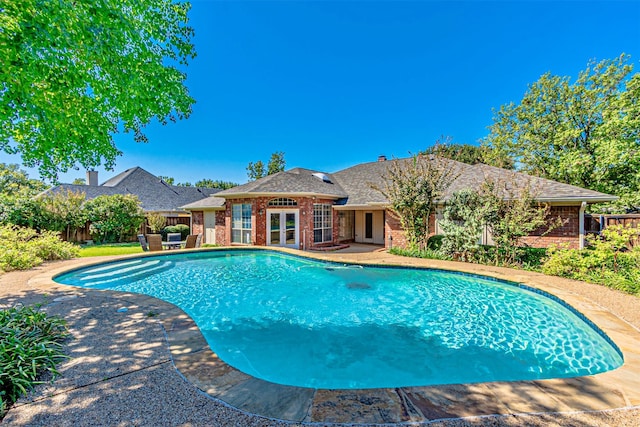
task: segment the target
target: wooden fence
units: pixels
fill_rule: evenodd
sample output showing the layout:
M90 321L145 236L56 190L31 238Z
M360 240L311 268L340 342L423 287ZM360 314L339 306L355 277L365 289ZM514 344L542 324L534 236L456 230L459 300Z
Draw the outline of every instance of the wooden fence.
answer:
M640 214L600 215L586 215L585 216L585 234L598 234L608 226L621 225L629 226L635 228L640 228Z
M90 233L90 222L87 222L84 227L79 228L70 231L68 240L74 242L84 242L92 239ZM166 222L165 226L171 226L179 224L184 224L190 227L191 217L166 217ZM147 234L148 230L149 230L147 221L145 217L145 220L141 226L137 234ZM66 232L62 232L61 235L62 240L67 240ZM137 241L136 235L132 235L130 239L131 242Z

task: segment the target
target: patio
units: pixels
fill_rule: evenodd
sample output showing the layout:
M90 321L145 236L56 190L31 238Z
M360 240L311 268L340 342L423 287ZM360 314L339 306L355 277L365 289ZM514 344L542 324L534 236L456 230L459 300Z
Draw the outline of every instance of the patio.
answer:
M493 267L395 257L372 245L354 245L341 251L305 255L342 262L415 265L468 271L527 283L557 295L585 314L610 335L624 353L625 365L615 371L578 379L433 387L396 390L286 390L247 376L216 359L190 318L174 306L146 296L72 288L50 281L56 272L106 259L85 259L54 263L26 272L0 274L0 305L40 302L47 296L47 311L65 317L75 339L68 343L68 353L73 357L59 366L62 376L53 383L40 386L8 412L4 422L10 425L92 425L101 424L170 425L271 426L344 423L363 425L399 422L439 426L486 425L635 425L640 413L640 299L598 286L526 272ZM277 419L299 420L286 422Z

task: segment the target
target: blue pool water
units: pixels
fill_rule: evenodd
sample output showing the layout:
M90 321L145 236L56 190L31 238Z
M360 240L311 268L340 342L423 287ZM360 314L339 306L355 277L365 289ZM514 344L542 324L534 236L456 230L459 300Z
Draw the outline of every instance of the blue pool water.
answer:
M594 374L617 368L623 361L620 353L601 332L589 325L563 304L510 283L474 276L434 270L365 267L325 263L270 251L216 251L140 258L81 269L56 277L57 282L84 287L133 292L154 296L179 306L195 320L213 351L229 364L246 373L275 383L316 388L373 388L572 377Z

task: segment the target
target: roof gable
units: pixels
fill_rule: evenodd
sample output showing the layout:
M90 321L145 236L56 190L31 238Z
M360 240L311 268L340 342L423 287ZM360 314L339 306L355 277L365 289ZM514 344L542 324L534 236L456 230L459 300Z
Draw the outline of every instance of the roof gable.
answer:
M156 176L139 167L133 167L111 178L98 186L64 184L54 187L47 191L56 192L66 189L84 192L89 200L102 195L125 194L137 195L144 211L163 211L167 212L182 211L181 206L206 198L220 191L219 189L192 187L172 186Z

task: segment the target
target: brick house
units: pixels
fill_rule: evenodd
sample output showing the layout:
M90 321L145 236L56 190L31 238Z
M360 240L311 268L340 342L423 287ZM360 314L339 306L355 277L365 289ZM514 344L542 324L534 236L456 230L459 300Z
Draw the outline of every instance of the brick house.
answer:
M218 193L213 196L182 206L192 214L192 233L203 233L205 242L223 245L236 245L285 246L298 249L318 249L350 242L378 244L386 247L406 245L406 238L398 219L387 209L388 203L383 194L373 188L382 186L384 176L391 162L409 160L405 159L388 161L381 155L378 161L356 165L331 174L300 168L280 172ZM523 243L537 247L545 247L552 243L567 243L572 247L582 247L584 242L584 213L586 204L611 201L617 197L598 192L481 164L469 165L451 160L445 160L450 168L455 168L457 177L441 199L437 201L438 207L430 219L430 230L439 231L438 222L445 204L454 192L467 188L476 189L488 178L505 186L505 197L512 193L508 187L520 188L528 183L534 189L538 200L551 205L551 216L564 218L564 225L543 236L541 230L524 239ZM482 238L482 244L492 244L491 237L486 231Z

